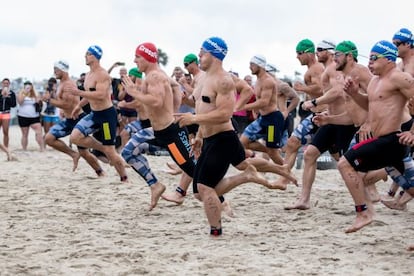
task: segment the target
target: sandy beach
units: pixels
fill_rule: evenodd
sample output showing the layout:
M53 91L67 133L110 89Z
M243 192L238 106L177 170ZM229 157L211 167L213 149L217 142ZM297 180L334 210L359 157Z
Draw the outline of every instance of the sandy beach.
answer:
M7 162L4 152L0 154L0 275L254 275L414 275L410 264L414 259L414 253L406 252L406 247L414 242L414 207L410 201L407 211L396 211L388 209L380 203L375 204L376 213L375 222L356 233L345 234L344 230L353 222L355 215L352 199L337 170L318 170L311 197L312 209L305 211L285 211L284 207L294 203L301 189L292 185L285 191L271 190L250 183L239 187L227 194L236 215L233 219L223 215L223 236L217 239L209 238L209 227L201 204L189 194L183 205L178 206L161 199L155 209L149 213L150 192L146 184L132 169L128 169L130 184L121 184L114 168L103 163L107 176L99 179L82 159L76 172L72 172L72 160L67 156L50 148L40 153L31 130L28 151L22 151L20 144L20 129L14 125L11 130L10 148L18 161ZM178 176L171 176L165 172L170 158L163 156L148 156L149 162L161 181L172 191L178 182ZM388 189L390 181L378 183L378 190L382 193ZM302 170L294 169L294 174L301 180ZM277 179L275 175L266 174L267 179ZM235 170L231 169L229 174L235 174Z

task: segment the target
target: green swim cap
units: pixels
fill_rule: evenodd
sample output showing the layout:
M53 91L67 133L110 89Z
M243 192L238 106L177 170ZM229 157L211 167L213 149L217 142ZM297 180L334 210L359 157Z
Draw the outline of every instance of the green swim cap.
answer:
M142 79L142 72L139 71L138 68L134 67L135 68L130 69L128 73L128 75L137 77L138 78Z
M313 42L311 40L307 39L303 39L297 44L296 48L296 52L314 53L315 53L315 46Z
M349 41L343 41L337 45L335 49L335 51L337 51L341 52L345 54L352 53L353 56L356 61L358 56L358 51L356 46L353 42Z
M182 62L186 63L190 63L195 62L196 64L200 64L199 63L197 56L194 54L191 53L189 54L184 57L184 61Z

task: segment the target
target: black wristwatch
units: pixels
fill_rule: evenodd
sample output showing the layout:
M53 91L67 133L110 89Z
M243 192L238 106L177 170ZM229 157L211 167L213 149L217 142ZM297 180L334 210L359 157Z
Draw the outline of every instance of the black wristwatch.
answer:
M311 102L316 108L317 105L316 98L315 98L311 100Z

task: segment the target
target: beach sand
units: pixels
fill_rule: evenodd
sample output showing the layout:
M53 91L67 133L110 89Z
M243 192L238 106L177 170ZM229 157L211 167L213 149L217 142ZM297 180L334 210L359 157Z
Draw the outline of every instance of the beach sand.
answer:
M233 218L223 216L223 236L215 239L209 236L209 227L201 204L189 194L183 205L177 206L161 199L155 209L149 213L150 191L146 184L132 169L128 169L130 183L124 184L120 182L114 168L104 164L107 176L99 179L82 159L77 171L72 173L72 160L67 156L50 148L40 153L31 130L28 152L22 151L20 145L20 129L14 125L11 129L11 149L19 161L7 162L5 154L0 152L0 275L254 275L413 275L412 269L409 264L414 260L414 254L406 251L406 247L414 241L414 207L409 202L408 211L396 211L388 209L380 203L375 204L376 213L375 222L356 233L345 234L344 230L352 223L355 217L353 202L337 170L318 170L311 197L312 209L305 211L285 211L284 207L294 203L301 189L290 184L286 191L271 190L249 183L235 189L226 195L237 215ZM172 191L178 182L179 177L166 174L166 162L170 162L170 158L163 156L148 156L150 164L161 181ZM379 182L378 188L382 193L388 189L390 182ZM295 175L301 180L302 170L294 170ZM277 179L274 175L265 174L268 179ZM231 169L229 174L235 174L235 170Z

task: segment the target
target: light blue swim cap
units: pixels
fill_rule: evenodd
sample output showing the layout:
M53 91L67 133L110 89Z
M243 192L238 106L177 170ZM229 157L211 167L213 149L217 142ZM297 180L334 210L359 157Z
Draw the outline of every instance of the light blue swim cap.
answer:
M87 52L91 53L93 55L99 60L101 59L103 53L102 49L98 46L96 45L92 45L94 46L90 46L87 50Z
M396 46L392 43L388 41L382 40L375 44L371 50L371 52L373 52L377 53L391 61L395 62L397 58L398 54L398 50Z
M202 47L203 50L210 53L212 55L218 59L222 61L227 54L228 49L226 44L224 40L218 37L210 37L203 42Z

